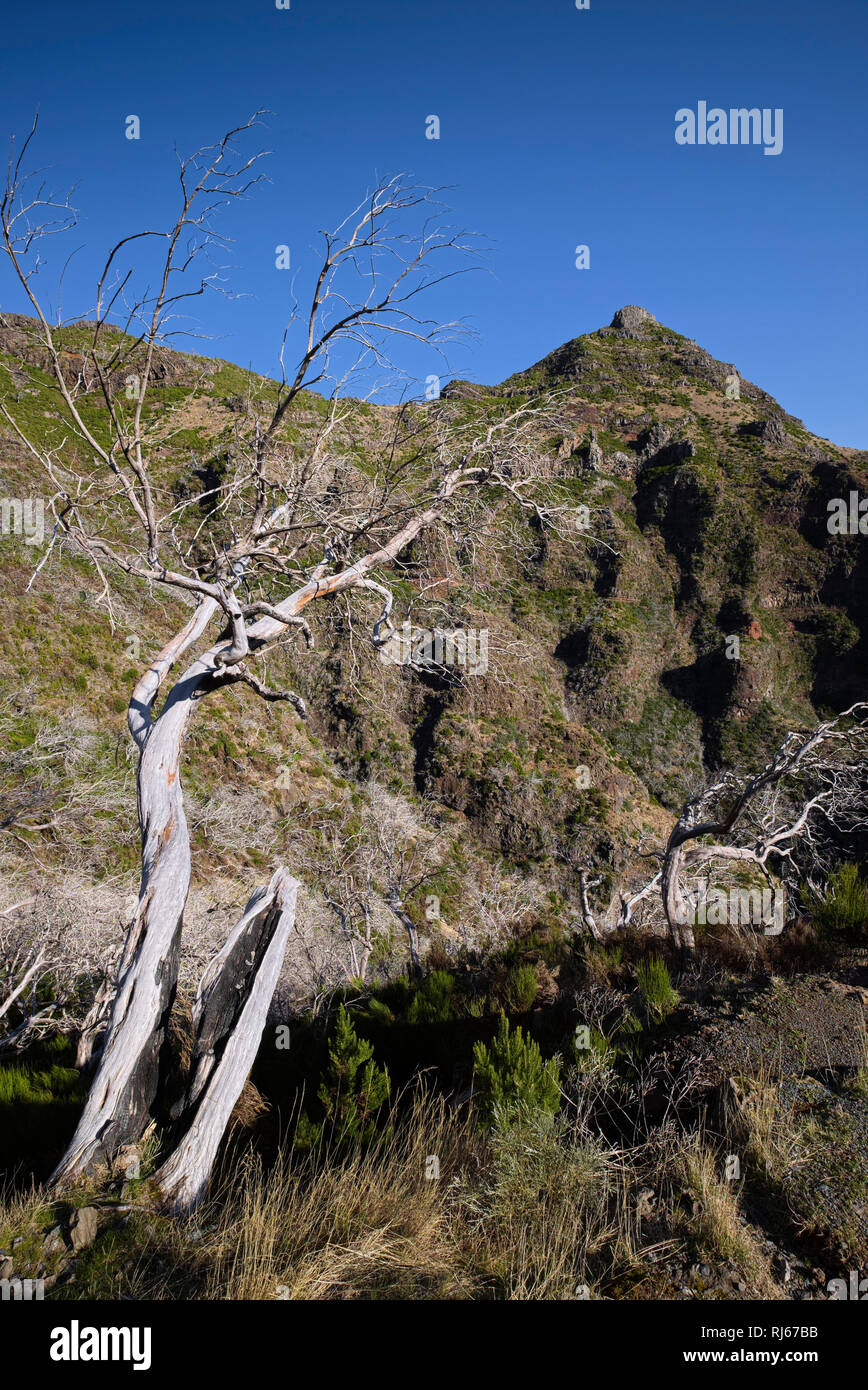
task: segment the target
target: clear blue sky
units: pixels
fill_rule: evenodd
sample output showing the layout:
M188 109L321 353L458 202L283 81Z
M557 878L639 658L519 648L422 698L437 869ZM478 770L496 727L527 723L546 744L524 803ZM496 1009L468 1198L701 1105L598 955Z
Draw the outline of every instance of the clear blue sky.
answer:
M68 274L64 304L87 304L84 276L98 248L169 215L175 191L172 145L187 153L261 107L268 107L269 182L231 216L235 287L250 296L231 302L215 297L197 305L203 329L220 337L208 351L273 373L285 314L286 281L274 267L274 246L289 243L295 266L312 260L316 229L339 220L378 174L409 170L422 181L449 186L455 222L488 237L487 270L442 286L428 308L445 319L465 315L479 336L451 353L452 373L497 382L575 335L599 327L624 303L639 303L768 390L814 431L844 445L868 447L866 372L866 45L868 10L863 0L656 0L594 0L585 12L569 0L292 0L289 12L267 0L151 0L146 4L44 2L7 8L0 59L0 133L24 132L40 107L40 157L57 185L76 181L81 223L73 243L87 246ZM784 152L767 157L759 147L679 147L674 141L675 111L703 100L710 106L784 108ZM5 269L0 272L0 307L21 310ZM124 119L131 112L142 119L142 140L124 139ZM589 244L591 269L576 271L574 247ZM441 117L441 140L424 139L428 114ZM57 245L44 275L46 287L63 259ZM439 366L412 360L420 375Z

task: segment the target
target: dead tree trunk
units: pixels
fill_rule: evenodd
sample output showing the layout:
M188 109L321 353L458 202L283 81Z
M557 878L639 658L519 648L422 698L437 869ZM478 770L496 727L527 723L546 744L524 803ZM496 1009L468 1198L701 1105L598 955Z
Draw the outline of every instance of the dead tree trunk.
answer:
M589 883L586 869L581 869L578 873L579 896L581 908L581 921L584 928L596 942L600 943L603 939L590 905L589 896L589 888L599 882L599 879L594 879Z
M91 1066L96 1054L101 1048L100 1038L104 1032L107 1020L110 1012L112 995L114 987L114 970L108 970L105 974L80 1030L77 1042L75 1065L79 1071L84 1071Z
M239 659L281 633L312 599L365 584L367 571L392 558L440 513L438 504L416 515L386 546L327 579L318 567L310 581L247 630L240 624L243 642L221 640L193 662L173 686L156 721L152 716L153 705L165 677L182 654L199 640L221 607L216 596L204 598L185 627L172 639L134 690L127 715L131 734L139 749L138 806L142 840L142 871L138 907L126 941L118 973L118 983L99 1063L75 1134L50 1181L63 1184L105 1162L123 1145L137 1141L148 1127L159 1086L178 974L182 922L190 881L190 845L181 787L180 761L183 738L197 701L222 685L242 679L267 698L291 698L303 709L296 696L268 692ZM185 1149L189 1172L174 1164L167 1174L178 1206L200 1187L201 1165L193 1155L193 1133L204 1133L192 1128ZM220 1070L219 1103L221 1110L232 1085L239 1094L247 1074L239 1075L243 1059L256 1049L225 1046L225 1056L233 1063ZM235 1027L253 1029L260 1012L240 1010ZM445 497L463 474L459 468L440 487ZM241 994L246 999L256 984L256 973L247 975ZM421 969L411 937L414 970ZM286 939L282 929L274 929L275 940Z
M298 884L283 867L276 872L268 888L259 889L249 900L244 915L225 945L203 975L194 1010L194 1041L187 1092L181 1111L181 1135L169 1160L156 1173L156 1183L175 1210L188 1211L201 1200L229 1117L253 1063L294 921Z
M183 737L197 700L219 685L224 673L217 660L225 644L218 644L194 662L172 688L158 720L150 718L153 703L164 677L178 657L199 638L216 610L216 603L207 599L161 654L134 692L129 711L130 730L139 748L138 800L142 842L142 873L138 907L125 944L102 1052L79 1125L51 1181L59 1185L109 1160L122 1145L138 1141L150 1123L165 1061L169 1019L176 992L182 922L190 881L190 845L181 787L180 760ZM283 868L255 895L227 944L205 973L199 995L197 1033L188 1107L192 1109L179 1154L161 1170L176 1206L187 1206L200 1197L230 1111L241 1090L255 1054L293 920L296 884Z
M672 834L661 874L661 889L664 911L672 940L677 950L679 969L685 969L695 952L695 941L681 880L684 867L684 843L675 833L680 827L680 822Z
M415 924L407 912L400 897L393 892L387 900L390 909L407 932L410 961L409 970L410 978L421 980L424 974L419 951L418 932Z
M798 839L812 840L811 815L824 816L832 826L859 826L865 818L865 744L868 731L868 703L858 701L840 714L808 731L790 731L765 766L743 782L733 773L726 773L718 782L685 803L662 854L661 891L667 923L683 969L695 952L695 941L682 882L684 873L715 860L753 864L767 875L768 859L775 857L783 864L791 855ZM798 774L814 783L813 795L802 788L788 817L773 797L779 783ZM729 842L739 832L748 842L740 845ZM754 816L749 829L745 824L749 807Z

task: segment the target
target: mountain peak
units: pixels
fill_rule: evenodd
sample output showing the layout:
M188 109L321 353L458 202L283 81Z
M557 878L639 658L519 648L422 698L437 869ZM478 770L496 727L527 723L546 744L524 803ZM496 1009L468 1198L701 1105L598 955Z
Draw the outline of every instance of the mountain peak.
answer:
M631 333L638 331L646 324L655 324L659 321L643 307L636 305L627 305L617 310L609 327Z

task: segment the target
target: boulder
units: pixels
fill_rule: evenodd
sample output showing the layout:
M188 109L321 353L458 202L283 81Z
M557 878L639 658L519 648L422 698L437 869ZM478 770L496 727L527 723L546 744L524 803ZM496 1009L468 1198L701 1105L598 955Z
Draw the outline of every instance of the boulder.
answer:
M745 423L739 426L739 434L760 438L764 444L781 445L787 443L787 436L782 420L777 416L772 416L767 418Z

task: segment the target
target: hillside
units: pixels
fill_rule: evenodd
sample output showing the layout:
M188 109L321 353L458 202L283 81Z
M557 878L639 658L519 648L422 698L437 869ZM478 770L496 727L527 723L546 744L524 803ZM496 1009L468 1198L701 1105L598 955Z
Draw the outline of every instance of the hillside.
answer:
M841 861L864 858L864 828L832 824L817 859L830 876L788 898L783 933L704 929L688 969L669 946L659 892L604 942L595 928L652 878L648 848L664 844L686 800L716 778L756 772L790 729L808 729L868 696L868 579L864 536L829 531L830 501L868 494L868 455L816 437L761 389L638 306L622 307L607 326L580 335L496 386L451 380L436 401L400 406L350 400L332 428L325 399L305 391L279 433L274 476L291 475L328 438L315 504L337 509L396 473L402 482L388 519L411 512L431 477L430 439L460 440L518 414L540 487L527 495L507 464L403 550L389 578L396 647L373 645L380 591L336 595L309 607L309 645L293 627L261 663L270 685L296 691L295 703L261 701L242 685L215 690L196 709L180 760L194 865L167 1051L187 1066L193 988L251 894L282 863L300 882L298 911L256 1065L235 1114L221 1188L193 1234L164 1213L148 1184L160 1135L148 1130L132 1181L115 1165L64 1203L27 1197L64 1150L87 1089L71 1045L136 912L140 862L135 755L126 712L135 683L194 610L182 591L113 570L107 582L76 544L51 530L46 471L0 418L0 579L6 630L0 656L0 938L7 974L41 944L51 966L38 985L52 1020L28 1052L0 1070L1 1164L25 1195L0 1219L0 1277L47 1275L59 1296L189 1297L321 1297L818 1297L830 1273L868 1255L864 1182L868 889ZM244 467L240 422L260 419L279 387L227 362L159 347L143 424L161 504L180 509L178 546L195 547L220 512L223 483ZM0 400L61 470L87 464L58 419L58 392L32 319L0 318ZM498 1030L509 1020L518 1033L516 1071L533 1091L532 1115L518 1135L496 1107ZM64 367L95 437L107 427L107 408L88 372L86 323L61 332ZM402 633L468 634L467 659L394 659ZM348 1117L329 1087L363 1063L372 1094ZM125 536L117 490L89 497L112 544ZM109 385L122 394L137 351L111 330L124 364ZM423 1179L418 1155L437 1156L449 1183ZM733 1153L741 1157L737 1189L719 1175ZM266 1166L235 1162L248 1142ZM27 500L45 501L42 531ZM178 1097L158 1097L165 1124Z
M518 873L560 927L575 918L574 867L582 862L606 874L602 890L634 869L630 854L642 833L661 832L687 793L719 766L753 767L787 729L845 707L866 692L866 563L864 544L827 531L827 500L865 489L868 457L812 436L758 387L738 378L738 400L727 396L737 371L633 306L494 388L452 381L442 402L418 408L491 417L508 405L551 391L560 432L539 437L538 451L553 484L573 503L590 508L593 538L541 534L515 508L503 511L500 532L476 535L469 566L441 537L416 543L395 591L416 622L488 630L489 675L453 682L378 661L362 637L347 651L347 612L338 603L320 620L314 652L290 661L292 681L309 705L306 725L290 712L229 692L203 709L186 752L184 778L196 829L196 898L187 917L218 932L262 864L284 854L297 863L300 841L323 814L354 817L374 782L380 796L397 798L411 838L433 817L431 851L439 866L442 918L430 934L447 953L472 927L466 922L471 880ZM181 612L170 592L145 595L122 579L112 614L99 602L101 584L80 556L56 548L31 584L41 553L25 537L4 536L0 560L9 634L0 657L5 692L2 719L11 758L4 760L5 875L9 902L32 892L32 858L39 848L39 894L97 885L99 924L116 932L124 899L137 888L132 771L124 718L130 688ZM246 373L226 362L162 350L149 412L168 486L181 498L218 474L232 445L234 420L250 387ZM57 429L52 419L54 395L31 323L14 315L0 329L0 386L23 421ZM368 467L396 409L359 403L341 429L336 446L345 467ZM12 497L40 495L44 484L7 426L0 442L0 493ZM286 450L301 450L325 404L313 396L287 432ZM309 920L324 918L316 878L317 847L307 834ZM98 803L75 790L82 772L99 787ZM71 372L76 369L74 326L65 339ZM589 769L588 789L576 787L576 766ZM737 636L740 659L727 658L727 638ZM34 815L47 829L28 834Z

